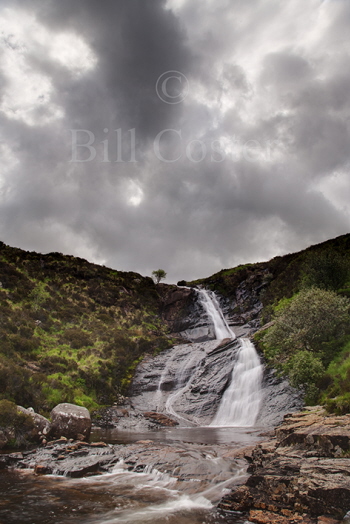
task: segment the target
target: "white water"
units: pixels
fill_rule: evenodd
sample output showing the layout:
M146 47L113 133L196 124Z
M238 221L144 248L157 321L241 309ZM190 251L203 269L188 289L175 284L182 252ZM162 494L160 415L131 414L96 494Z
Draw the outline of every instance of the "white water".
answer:
M223 396L217 413L210 426L231 426L248 427L254 425L258 416L262 398L262 390L261 386L263 373L263 368L254 346L249 340L244 338L240 339L241 348L239 349L238 356L233 368L230 385L226 390Z
M233 369L230 384L223 396L217 413L210 425L215 426L229 426L248 427L254 425L258 415L262 397L262 385L263 368L254 346L248 339L240 338L240 348ZM198 290L200 303L202 304L211 320L214 328L216 339L231 338L235 338L235 335L229 326L224 316L217 299L213 292L205 290Z
M198 289L199 300L213 324L216 339L221 340L225 338L229 338L233 339L236 338L234 332L230 328L224 316L215 294L211 291L203 289Z
M232 372L229 385L223 395L217 413L209 426L224 427L249 427L254 425L258 416L262 398L262 384L263 368L254 346L248 339L239 338L237 342L238 347L232 357ZM203 347L203 343L194 343L175 347L171 355L166 359L152 403L157 411L164 412L181 422L191 425L201 425L202 406L199 402L199 411L193 411L193 403L191 407L191 414L187 415L185 406L189 405L189 396L194 383L198 383L201 370L205 367L207 354ZM216 340L235 339L235 335L225 318L217 298L213 292L205 289L197 289L198 299L207 317ZM163 394L163 385L173 382L175 386L171 392Z

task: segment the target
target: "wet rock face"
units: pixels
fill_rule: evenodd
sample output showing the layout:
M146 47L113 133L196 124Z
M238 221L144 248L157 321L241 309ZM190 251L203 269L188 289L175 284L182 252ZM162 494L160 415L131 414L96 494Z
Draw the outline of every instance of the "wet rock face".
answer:
M241 273L240 279L234 273L230 276L209 280L210 285L215 289L224 288L228 294L224 297L218 297L223 310L231 328L238 337L245 337L251 335L260 328L260 316L263 306L261 300L261 294L268 285L270 276L268 269L263 269L252 272L248 271Z
M251 463L247 471L252 474L244 485L225 497L221 502L221 509L250 512L249 517L257 512L263 514L267 512L284 517L284 522L294 522L303 517L312 519L323 516L332 519L342 519L350 508L350 414L342 417L328 416L320 408L287 416L284 424L276 430L276 436L273 440L257 445L248 459ZM260 519L252 522L264 522L262 515Z
M89 411L86 408L67 403L63 403L56 406L51 412L51 419L50 436L71 438L75 439L81 436L80 438L88 438L91 430L91 420Z
M206 425L211 423L217 412L224 391L229 385L239 345L237 340L226 339L222 341L215 340L204 342L179 345L163 352L156 357L150 357L142 361L136 370L130 392L132 406L139 412L152 411L163 413L178 421L182 425ZM263 385L263 399L261 403L260 412L256 425L271 429L281 422L285 414L300 409L303 404L300 394L285 381L277 378L272 370L265 370Z
M197 294L194 289L168 286L160 284L159 287L160 291L163 295L163 303L162 314L164 319L169 325L171 330L175 333L180 333L194 328L200 319L200 314L198 314Z
M163 295L163 317L169 325L171 330L179 335L186 341L201 342L215 339L215 333L213 327L208 318L203 308L198 299L198 292L193 288L179 287L175 288L164 285L160 288Z
M282 423L284 416L288 413L299 411L304 405L301 392L290 386L288 380L277 377L274 369L265 368L263 382L262 386L263 390L263 397L257 422L257 425L261 425L266 427L273 428Z
M156 443L150 440L146 440L127 445L108 445L103 443L89 444L81 441L71 442L62 439L49 444L44 448L18 454L4 455L0 457L7 467L14 467L22 469L32 469L36 475L54 474L77 478L113 471L115 467L139 473L155 469L159 472L171 476L175 481L179 481L182 489L188 488L190 492L201 491L212 483L215 485L221 482L227 482L234 486L236 481L240 481L245 477L240 473L235 481L235 476L244 466L242 459L236 457L236 453L229 450L227 446L209 445L203 445L199 446L188 443Z
M144 359L137 369L135 374L130 393L133 407L141 412L154 411L167 414L173 419L175 418L181 425L203 425L211 422L217 410L222 394L229 382L239 344L237 340L232 341L228 339L221 341L211 341L180 345L163 352L155 358Z

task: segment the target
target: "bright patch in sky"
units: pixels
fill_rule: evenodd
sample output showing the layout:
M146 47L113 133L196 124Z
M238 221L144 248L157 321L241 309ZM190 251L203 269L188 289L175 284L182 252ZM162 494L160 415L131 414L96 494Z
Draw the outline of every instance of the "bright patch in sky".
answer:
M128 185L127 192L127 202L131 205L136 207L139 206L143 199L144 195L143 191L139 185L135 182L134 181L130 181Z
M30 126L48 124L64 116L64 110L53 102L54 86L49 74L41 70L42 66L32 60L34 55L44 62L48 60L65 67L73 75L81 75L96 65L96 59L93 53L84 41L75 34L63 33L55 35L38 23L34 16L24 11L8 9L4 9L0 21L0 52L2 68L2 73L5 78L5 87L0 108L8 118L22 121Z
M347 170L343 170L341 171L337 171L322 179L317 183L316 188L338 209L348 214L350 213L349 200L349 174Z

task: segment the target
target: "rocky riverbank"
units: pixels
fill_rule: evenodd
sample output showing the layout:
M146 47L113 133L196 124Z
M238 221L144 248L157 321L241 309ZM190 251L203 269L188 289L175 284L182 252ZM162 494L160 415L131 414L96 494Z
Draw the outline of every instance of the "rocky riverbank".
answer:
M169 443L143 440L127 445L112 445L101 442L95 443L63 438L48 443L35 450L0 455L0 468L32 469L38 475L53 473L75 478L106 473L118 468L139 473L157 471L163 475L168 475L184 488L197 492L223 483L232 490L219 501L219 509L223 512L238 512L252 523L263 524L269 523L288 524L302 523L311 524L334 524L349 522L349 519L342 520L350 509L350 415L340 416L329 416L320 406L285 416L284 422L267 441L245 448L231 444L213 445L184 442Z
M133 444L123 445L113 445L102 442L90 443L61 438L35 450L0 455L0 469L11 468L33 470L35 475L46 475L51 474L74 478L98 476L108 473L126 472L141 473L154 473L162 479L167 479L177 489L188 494L202 494L208 490L208 496L211 501L217 503L220 499L224 486L231 487L237 483L242 483L246 477L245 470L245 462L239 450L231 445L209 445L180 442L167 443L150 440L141 440Z
M258 524L273 523L285 524L298 522L332 524L350 521L342 520L350 508L350 415L340 416L328 416L322 408L309 408L302 412L287 415L283 424L275 430L275 436L267 441L259 444L251 451L244 455L250 464L248 468L249 477L244 484L225 496L220 503L220 508L226 511L237 511L246 513L250 521Z

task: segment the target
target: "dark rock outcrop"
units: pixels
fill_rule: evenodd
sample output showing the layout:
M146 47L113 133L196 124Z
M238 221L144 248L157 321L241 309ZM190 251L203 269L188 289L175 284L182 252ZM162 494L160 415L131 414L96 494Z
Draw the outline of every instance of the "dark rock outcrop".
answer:
M51 412L51 419L50 436L59 437L63 436L67 438L88 438L91 430L91 420L89 411L83 407L68 403L63 403L56 406Z
M162 315L164 319L168 324L172 332L177 333L186 330L193 322L193 315L196 309L196 293L194 289L183 287L170 286L163 284L159 284L158 288L162 297Z
M277 428L275 438L256 446L250 456L246 457L251 463L247 471L251 474L246 483L222 499L220 507L226 510L249 512L249 519L254 522L295 522L299 521L303 522L323 516L332 519L342 519L350 508L350 415L339 417L326 415L322 407L287 416L283 425Z

